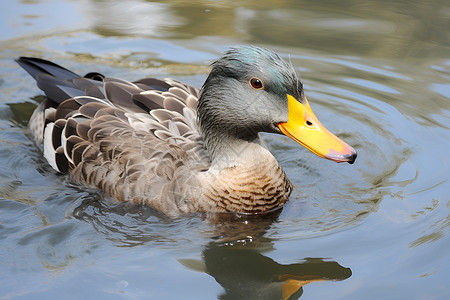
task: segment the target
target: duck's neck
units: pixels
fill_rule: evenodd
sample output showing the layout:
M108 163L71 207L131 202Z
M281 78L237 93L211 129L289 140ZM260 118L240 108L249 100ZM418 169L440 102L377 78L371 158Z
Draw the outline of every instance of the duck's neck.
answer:
M209 153L211 154L212 164L213 167L218 170L237 166L251 162L255 162L261 158L261 154L273 156L267 149L258 134L255 139L247 140L236 138L232 138L225 136L221 136L217 135L212 146L211 143L207 143Z

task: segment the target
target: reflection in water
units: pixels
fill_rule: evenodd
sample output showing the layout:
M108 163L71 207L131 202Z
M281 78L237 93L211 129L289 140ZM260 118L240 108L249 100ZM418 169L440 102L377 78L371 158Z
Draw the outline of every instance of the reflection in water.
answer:
M89 11L96 17L89 20L93 22L92 27L106 36L110 35L117 36L130 34L135 35L149 35L158 36L162 28L169 28L177 26L180 22L178 17L174 16L170 11L170 6L165 3L155 3L130 0L132 1L93 1L88 4L92 6Z
M186 267L193 270L204 272L212 276L225 290L219 299L298 299L303 293L303 286L315 281L332 281L348 279L352 274L351 270L333 261L326 261L321 258L300 258L291 264L281 264L260 253L273 251L274 241L265 235L273 223L278 221L281 209L270 214L256 216L252 215L221 214L207 220L209 224L208 228L203 228L201 234L212 241L203 249L201 255L204 261L189 259L177 260ZM171 243L178 248L180 241L184 239L188 243L190 242L184 234L190 227L197 228L204 216L182 218L174 220L166 217L154 210L133 204L119 204L115 206L105 205L104 201L95 201L93 204L92 199L83 202L74 211L74 216L90 223L108 239L123 247L132 247L151 244L156 245L162 243L167 247ZM195 237L192 233L190 238Z
M350 268L346 268L333 261L325 261L320 258L303 258L302 262L290 264L281 264L260 253L272 251L274 242L265 235L273 223L277 222L282 209L272 213L258 216L231 214L223 214L214 219L215 225L213 230L216 241L209 243L202 252L203 264L190 260L178 260L184 265L208 273L226 290L219 299L298 299L303 293L303 286L314 281L335 280L343 280L349 278L352 273Z
M317 50L329 50L331 44L334 53L380 56L390 56L395 57L407 55L417 57L425 55L435 57L446 56L446 48L436 46L437 42L447 42L446 30L431 30L424 34L424 23L431 28L446 28L446 18L434 17L443 14L440 10L445 0L398 1L394 4L389 1L366 1L357 5L350 1L336 1L290 0L278 1L275 6L273 1L213 1L209 0L189 2L183 1L119 1L87 1L89 17L87 22L94 22L92 26L96 32L108 36L143 36L173 38L192 38L206 36L232 37L236 39L242 39L241 43L266 43L297 47L300 42L302 47ZM373 11L381 11L384 13L374 15ZM280 22L287 19L290 22Z
M343 280L349 278L352 274L350 268L346 268L333 261L325 261L320 258L304 258L303 262L290 264L280 264L247 245L243 247L231 245L223 245L211 242L202 253L204 266L201 262L189 260L179 260L183 265L196 270L205 272L214 277L217 282L225 289L225 293L218 297L222 299L298 299L303 293L303 286L314 281L335 280Z

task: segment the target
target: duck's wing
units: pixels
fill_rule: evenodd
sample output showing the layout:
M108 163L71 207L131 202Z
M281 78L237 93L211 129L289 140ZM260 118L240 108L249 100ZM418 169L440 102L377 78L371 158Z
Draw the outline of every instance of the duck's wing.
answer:
M209 168L209 157L204 147L197 123L196 110L198 100L199 90L172 79L163 80L148 78L133 82L105 77L97 73L90 73L83 77L52 63L39 59L21 58L17 61L32 75L50 100L37 109L30 121L30 128L34 136L44 144L44 156L53 168L62 173L72 173L74 180L106 190L112 185L119 185L126 181L143 179L167 182L173 179L175 173L182 169L193 168L197 170Z

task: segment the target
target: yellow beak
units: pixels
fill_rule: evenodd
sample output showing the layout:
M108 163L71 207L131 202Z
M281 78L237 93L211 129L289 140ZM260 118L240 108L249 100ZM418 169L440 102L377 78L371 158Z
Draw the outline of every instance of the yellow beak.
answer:
M288 121L276 124L282 133L296 141L314 153L321 157L337 162L348 162L352 164L355 160L357 156L356 151L351 147L326 129L319 121L313 112L306 98L305 99L305 104L303 104L298 101L291 95L287 95L288 101Z

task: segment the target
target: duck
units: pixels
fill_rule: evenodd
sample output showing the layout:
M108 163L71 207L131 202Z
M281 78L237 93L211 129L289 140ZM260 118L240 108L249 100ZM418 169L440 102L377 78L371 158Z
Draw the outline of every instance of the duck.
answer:
M175 217L198 212L210 213L263 214L280 209L288 200L294 186L262 139L260 132L286 135L318 156L332 161L353 163L358 155L353 148L326 129L317 118L304 94L303 85L293 66L275 52L266 48L245 45L232 47L211 65L211 71L200 89L173 79L144 78L133 82L92 72L82 76L52 62L40 58L20 57L15 61L36 80L38 86L46 96L32 114L28 127L31 136L42 148L43 155L51 167L59 173L68 174L70 181L82 187L100 190L103 195L118 201L147 205L169 216Z

